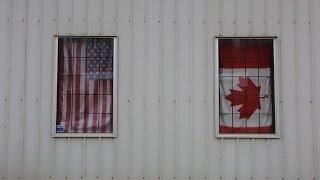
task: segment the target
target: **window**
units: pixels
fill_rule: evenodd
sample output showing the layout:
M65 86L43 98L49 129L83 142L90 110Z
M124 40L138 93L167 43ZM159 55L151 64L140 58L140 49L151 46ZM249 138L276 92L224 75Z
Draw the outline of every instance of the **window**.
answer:
M277 63L275 43L276 38L246 38L222 37L217 39L216 44L217 49L216 68L216 78L215 99L217 100L215 104L216 126L217 137L252 138L267 138L278 137L279 126L278 123L278 116L279 110L278 105L277 70Z
M54 88L53 103L54 101L53 124L53 137L113 137L116 135L117 105L117 47L117 39L114 37L96 37L60 36L56 38L56 59Z

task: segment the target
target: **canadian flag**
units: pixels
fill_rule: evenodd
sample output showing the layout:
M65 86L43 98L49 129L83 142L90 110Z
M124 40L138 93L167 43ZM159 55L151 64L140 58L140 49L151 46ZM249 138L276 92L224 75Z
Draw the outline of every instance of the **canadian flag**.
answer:
M220 108L219 131L221 133L274 133L274 128L273 103L272 78L273 54L273 39L247 39L239 38L237 39L219 39L219 93Z

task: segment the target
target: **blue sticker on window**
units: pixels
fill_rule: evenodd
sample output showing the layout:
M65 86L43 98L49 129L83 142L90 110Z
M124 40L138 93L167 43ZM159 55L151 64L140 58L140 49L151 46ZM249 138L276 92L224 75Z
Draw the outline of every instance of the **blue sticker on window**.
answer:
M65 128L64 124L59 124L61 125L57 125L56 128L56 132L59 133L63 133L64 132L64 128Z

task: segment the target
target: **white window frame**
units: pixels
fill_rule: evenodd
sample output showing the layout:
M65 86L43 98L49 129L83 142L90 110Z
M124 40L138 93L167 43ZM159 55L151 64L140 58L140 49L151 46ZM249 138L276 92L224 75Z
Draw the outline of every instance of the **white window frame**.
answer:
M215 53L215 58L214 62L215 66L214 71L214 77L215 83L214 81L215 101L215 116L214 114L215 122L215 130L216 138L273 138L280 138L280 116L281 112L280 101L280 78L279 69L280 65L278 52L279 42L278 38L275 36L253 37L232 37L216 36L214 41ZM274 112L275 133L271 134L258 134L254 133L242 134L237 133L233 134L224 134L219 132L219 126L220 112L219 105L220 107L219 96L219 90L220 92L219 83L220 79L219 74L219 39L227 39L225 38L232 39L272 39L273 41L274 62L273 63L273 76L274 99L273 97L274 103Z
M91 36L71 35L55 35L54 38L54 44L53 67L53 80L52 103L52 137L56 138L61 137L117 137L117 127L118 115L117 111L118 103L118 89L117 91L118 83L118 37L116 36ZM114 39L113 72L113 118L112 116L113 122L112 133L57 133L56 130L56 124L57 102L57 95L58 73L58 42L59 38L66 38L64 37L75 38L112 38Z

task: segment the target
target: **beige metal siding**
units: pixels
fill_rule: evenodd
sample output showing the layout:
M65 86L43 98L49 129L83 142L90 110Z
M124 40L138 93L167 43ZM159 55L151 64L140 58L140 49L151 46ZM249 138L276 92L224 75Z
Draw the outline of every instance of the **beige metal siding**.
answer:
M251 179L294 180L319 180L320 164L320 116L318 108L320 104L320 50L320 1L316 0L0 0L0 179L110 179L174 179L184 180L197 179L246 180ZM281 87L281 139L216 139L214 135L214 36L279 36L278 48L281 66L279 67ZM118 138L51 138L52 89L54 54L53 34L68 35L119 35Z

